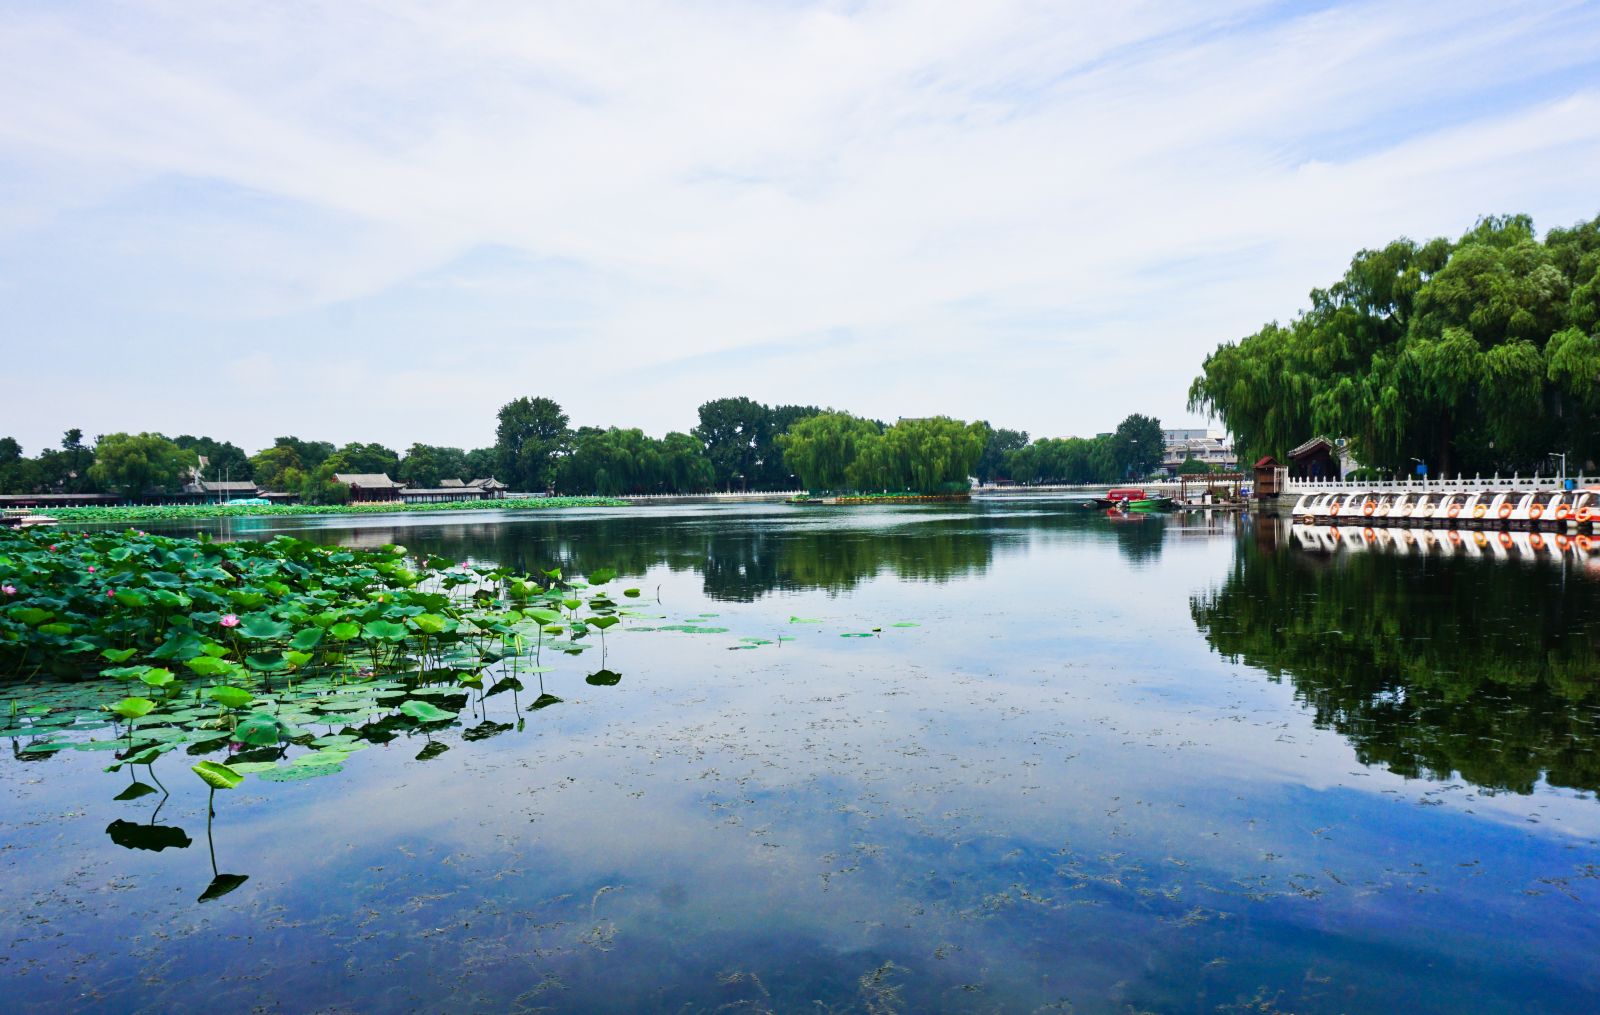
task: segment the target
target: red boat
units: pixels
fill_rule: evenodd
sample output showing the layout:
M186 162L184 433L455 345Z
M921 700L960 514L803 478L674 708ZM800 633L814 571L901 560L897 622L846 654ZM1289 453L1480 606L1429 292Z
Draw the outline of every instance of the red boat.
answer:
M1100 508L1109 508L1118 507L1130 501L1144 500L1147 496L1145 490L1141 488L1111 488L1104 497L1092 498L1089 503Z

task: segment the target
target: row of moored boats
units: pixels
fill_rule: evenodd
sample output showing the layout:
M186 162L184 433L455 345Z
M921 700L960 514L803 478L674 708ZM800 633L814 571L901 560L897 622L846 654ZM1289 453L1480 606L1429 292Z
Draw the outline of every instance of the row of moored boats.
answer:
M1600 489L1587 488L1578 490L1417 492L1401 491L1314 492L1302 495L1293 507L1292 518L1307 524L1484 528L1563 528L1600 521Z
M1303 550L1328 553L1376 550L1399 554L1531 559L1543 557L1582 556L1592 568L1600 565L1600 538L1581 533L1570 535L1566 532L1457 530L1389 527L1318 525L1296 525L1292 527L1297 544Z

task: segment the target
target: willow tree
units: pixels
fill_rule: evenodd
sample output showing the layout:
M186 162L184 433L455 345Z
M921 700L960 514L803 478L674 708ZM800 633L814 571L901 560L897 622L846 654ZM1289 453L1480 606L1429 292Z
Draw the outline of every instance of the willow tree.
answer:
M934 492L965 488L983 453L991 432L986 422L967 423L942 416L902 420L883 430L876 423L844 413L828 412L802 420L778 439L786 463L810 489L907 490Z
M847 482L847 471L856 458L861 443L877 437L879 429L876 423L842 412L829 411L800 420L775 439L788 467L809 490L827 490L843 488Z
M1287 326L1273 323L1236 343L1224 344L1207 358L1190 391L1190 408L1220 415L1245 457L1283 453L1312 435L1346 436L1363 463L1399 470L1420 459L1438 473L1540 468L1551 451L1570 451L1581 463L1600 452L1594 421L1600 409L1600 219L1538 239L1527 216L1485 217L1455 244L1440 238L1421 245L1405 239L1357 254L1343 278L1328 289L1311 292L1311 307Z

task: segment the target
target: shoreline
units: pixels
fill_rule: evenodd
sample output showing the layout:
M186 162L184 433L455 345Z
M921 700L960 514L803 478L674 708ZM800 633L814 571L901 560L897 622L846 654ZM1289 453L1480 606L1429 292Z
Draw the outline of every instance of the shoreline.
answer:
M245 505L233 506L217 504L69 507L49 509L47 513L61 523L102 523L146 521L197 520L220 518L370 515L499 510L551 510L564 508L627 507L623 499L604 497L543 497L406 504L397 502L381 502L339 505Z

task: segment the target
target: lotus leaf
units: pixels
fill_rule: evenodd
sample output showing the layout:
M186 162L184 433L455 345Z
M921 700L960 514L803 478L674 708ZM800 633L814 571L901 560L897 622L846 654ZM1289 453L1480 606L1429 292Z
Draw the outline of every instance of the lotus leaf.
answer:
M225 708L232 709L241 709L247 707L254 698L250 693L239 688L225 685L207 688L204 695Z
M457 713L443 710L426 701L412 700L403 703L399 708L400 712L420 722L434 722L452 720L457 717Z
M207 655L202 655L185 661L184 665L200 677L217 677L232 673L236 670L236 665L228 661Z
M174 683L175 677L171 671L163 668L149 668L138 677L142 682L152 687L165 687Z
M109 710L128 719L135 719L145 716L155 709L156 703L146 698L134 696L125 698L109 707Z
M254 640L267 640L285 637L290 631L289 625L263 614L252 614L242 618L237 630L243 637Z
M409 633L407 626L389 621L378 620L365 624L362 629L363 633L370 639L392 642L400 642L405 640Z
M207 761L202 761L192 766L192 770L211 788L228 790L236 787L243 781L243 776L239 773L226 765Z

